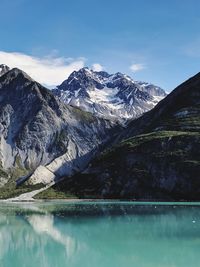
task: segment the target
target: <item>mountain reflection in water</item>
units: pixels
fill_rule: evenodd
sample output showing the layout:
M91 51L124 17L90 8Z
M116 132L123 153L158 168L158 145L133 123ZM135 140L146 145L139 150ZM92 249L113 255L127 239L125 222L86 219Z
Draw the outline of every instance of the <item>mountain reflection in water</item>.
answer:
M33 267L93 266L97 267L138 266L143 267L172 266L191 267L200 265L199 255L200 235L200 206L170 205L136 205L132 203L76 203L49 202L45 203L32 203L2 204L0 208L0 267L20 267L24 266Z

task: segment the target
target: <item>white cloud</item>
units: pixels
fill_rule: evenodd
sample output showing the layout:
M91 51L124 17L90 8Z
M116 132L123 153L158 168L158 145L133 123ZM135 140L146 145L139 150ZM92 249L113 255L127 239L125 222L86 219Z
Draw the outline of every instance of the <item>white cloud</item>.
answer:
M24 71L34 79L39 82L46 85L51 87L59 84L69 76L74 70L78 70L83 67L85 63L85 59L83 58L74 59L61 57L49 56L41 58L28 55L22 53L12 52L8 52L0 51L0 64L5 64L12 68L16 67Z
M104 69L102 65L98 63L94 63L92 66L92 68L93 70L99 72L97 71L102 71Z
M130 67L131 71L136 72L140 71L146 68L146 65L144 64L138 63L140 64L132 64Z

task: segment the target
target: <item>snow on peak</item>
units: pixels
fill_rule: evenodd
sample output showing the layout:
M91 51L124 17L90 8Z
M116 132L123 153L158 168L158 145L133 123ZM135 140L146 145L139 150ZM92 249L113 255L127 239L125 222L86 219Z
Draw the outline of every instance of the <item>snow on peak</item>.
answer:
M160 87L147 83L134 81L130 76L118 72L114 74L110 74L104 71L94 71L86 67L74 72L59 86L53 91L60 99L66 103L80 108L86 111L88 111L100 117L110 118L121 121L138 117L155 106L166 94Z

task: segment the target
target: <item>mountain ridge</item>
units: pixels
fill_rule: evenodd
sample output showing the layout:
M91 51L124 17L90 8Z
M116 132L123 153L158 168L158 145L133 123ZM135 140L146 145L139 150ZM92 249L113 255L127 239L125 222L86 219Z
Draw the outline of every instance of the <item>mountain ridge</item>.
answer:
M104 71L96 72L86 67L74 72L52 92L64 102L73 106L79 107L83 110L93 113L97 116L120 121L124 121L128 119L133 119L141 115L155 106L160 100L166 96L165 91L159 87L148 83L135 81L128 76L119 72L113 74L109 74Z

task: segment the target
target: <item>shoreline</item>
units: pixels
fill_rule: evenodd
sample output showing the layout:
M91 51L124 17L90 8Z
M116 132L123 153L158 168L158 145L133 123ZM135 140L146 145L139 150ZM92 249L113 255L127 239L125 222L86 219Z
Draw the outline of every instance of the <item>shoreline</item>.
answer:
M4 199L0 200L0 203L10 204L14 203L18 204L23 203L31 203L29 204L38 203L53 203L57 202L69 204L72 203L92 203L107 204L111 203L122 204L144 205L178 205L192 205L200 206L200 201L177 201L147 200L139 200L119 199L80 199L74 198L76 199L70 198L72 199L33 199L29 200L17 199Z

